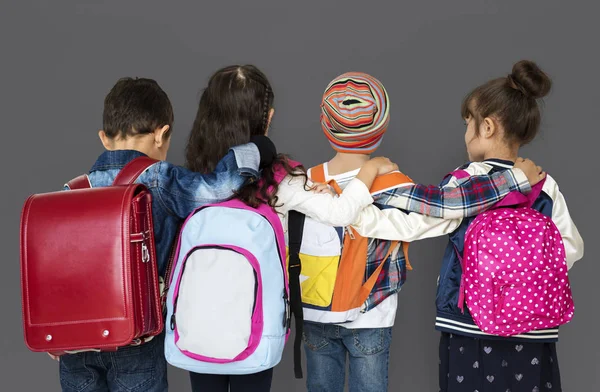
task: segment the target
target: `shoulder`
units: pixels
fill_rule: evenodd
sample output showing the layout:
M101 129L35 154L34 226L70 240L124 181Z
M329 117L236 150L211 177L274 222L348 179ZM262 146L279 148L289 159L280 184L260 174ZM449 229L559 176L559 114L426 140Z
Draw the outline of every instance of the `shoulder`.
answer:
M471 176L482 175L486 175L491 171L492 167L492 165L482 162L470 162L464 165L463 165L461 170L466 172L467 173Z
M489 173L492 168L491 165L481 162L468 162L453 170L444 177L440 185L444 187L451 184L457 185L457 182L472 176L485 175Z
M374 181L370 189L372 195L383 193L396 188L412 186L414 183L412 179L401 171L394 171L377 177Z
M543 184L542 191L545 193L549 196L554 200L560 192L559 187L556 181L553 177L548 174L547 174L544 185Z
M283 177L279 184L279 190L292 190L300 188L304 188L308 181L306 177L302 171L298 171L293 174L288 174Z

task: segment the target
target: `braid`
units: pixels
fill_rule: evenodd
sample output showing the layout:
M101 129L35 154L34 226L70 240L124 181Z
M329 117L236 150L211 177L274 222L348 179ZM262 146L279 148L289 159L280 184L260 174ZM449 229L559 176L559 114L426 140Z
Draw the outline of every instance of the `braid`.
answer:
M265 94L263 104L263 117L262 121L263 131L266 132L267 130L268 123L269 109L269 97L271 92L269 85L265 85Z

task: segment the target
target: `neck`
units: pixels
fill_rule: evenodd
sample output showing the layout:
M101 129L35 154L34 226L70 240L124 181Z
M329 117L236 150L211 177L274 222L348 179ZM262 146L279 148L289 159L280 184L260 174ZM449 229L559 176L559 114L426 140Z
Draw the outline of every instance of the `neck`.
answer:
M122 140L114 140L107 146L105 145L106 149L111 151L124 150L134 150L145 154L149 156L151 155L151 149L148 144L145 140L140 140L137 138L129 138Z
M358 169L362 167L370 158L370 156L366 154L357 154L343 153L339 152L328 162L329 174L333 175L342 173Z
M518 157L519 149L519 145L511 146L505 145L503 144L492 149L488 151L484 154L484 160L493 158L511 161L511 162L515 162Z

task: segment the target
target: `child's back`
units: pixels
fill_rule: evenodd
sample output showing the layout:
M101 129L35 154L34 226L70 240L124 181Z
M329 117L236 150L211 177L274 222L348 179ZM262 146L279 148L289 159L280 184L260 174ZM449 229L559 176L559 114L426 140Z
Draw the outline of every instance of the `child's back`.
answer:
M463 253L466 232L475 217L463 219L461 224L449 237L449 243L446 249L440 275L444 277L438 284L436 329L444 332L461 334L466 336L479 337L483 335L473 320L467 308L459 309L459 292L456 288L455 279L461 280L461 271L458 267L461 263L457 252ZM569 268L583 256L583 243L579 234L569 215L565 200L559 190L558 184L551 176L547 175L542 191L532 206L532 208L551 218L559 230L564 243L567 262ZM514 162L507 160L491 158L481 162L472 162L461 167L455 176L460 177L463 170L465 175L480 175L491 174L505 171L513 167ZM525 340L541 342L556 342L558 338L558 327L549 330L537 331L523 334L518 340ZM452 186L458 179L454 176L450 176L443 182L443 186Z
M489 386L496 390L519 392L547 390L560 391L561 387L557 356L558 327L540 330L527 327L528 332L508 337L502 337L486 333L476 325L465 305L464 311L459 307L463 269L460 259L464 254L465 234L473 219L466 219L450 237L444 256L438 287L436 329L441 330L439 379L441 392L459 392L467 390L485 390ZM466 122L465 142L471 163L465 165L444 180L444 185L452 186L462 177L507 171L517 160L519 147L533 140L538 132L540 116L537 100L549 93L551 81L533 62L521 61L515 65L510 76L489 81L471 92L463 102L462 115ZM553 178L548 175L542 190L532 207L551 219L558 229L564 245L567 268L583 256L583 241L569 213L565 200ZM504 258L513 256L500 250L503 244L491 244L489 265L483 255L477 268L492 269L495 263L514 262ZM525 305L513 296L507 301L515 301L514 307L523 306L516 320L533 311L527 308L539 305L528 297ZM538 279L539 275L535 268L524 268L521 273L522 279L529 281ZM559 291L560 287L548 282L547 290ZM546 243L541 252L554 252L550 244ZM537 295L539 286L523 295ZM492 306L496 298L487 298L487 305ZM523 231L513 235L520 238L528 233ZM500 233L499 238L506 234L512 242L511 233ZM515 250L517 256L530 257ZM473 271L465 270L470 279ZM477 290L470 283L469 290ZM557 263L564 261L556 258Z

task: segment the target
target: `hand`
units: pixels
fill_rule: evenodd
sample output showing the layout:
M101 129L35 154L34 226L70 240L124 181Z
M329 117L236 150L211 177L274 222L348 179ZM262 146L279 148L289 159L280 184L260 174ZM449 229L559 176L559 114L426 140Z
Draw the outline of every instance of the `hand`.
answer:
M60 356L57 356L50 353L47 353L53 360L60 361Z
M378 176L386 174L395 171L399 170L398 166L386 157L375 157L366 163L373 165L377 168L377 174Z
M531 186L535 185L541 181L546 177L546 173L543 171L541 166L537 166L534 162L529 159L518 157L515 163L514 168L522 170L526 176Z
M322 193L329 193L333 195L334 196L336 196L336 194L327 183L315 183L311 189L313 192L321 194Z
M362 166L356 178L364 183L368 189L370 189L376 177L393 171L398 170L398 166L392 162L388 158L382 157L377 157L371 159Z

